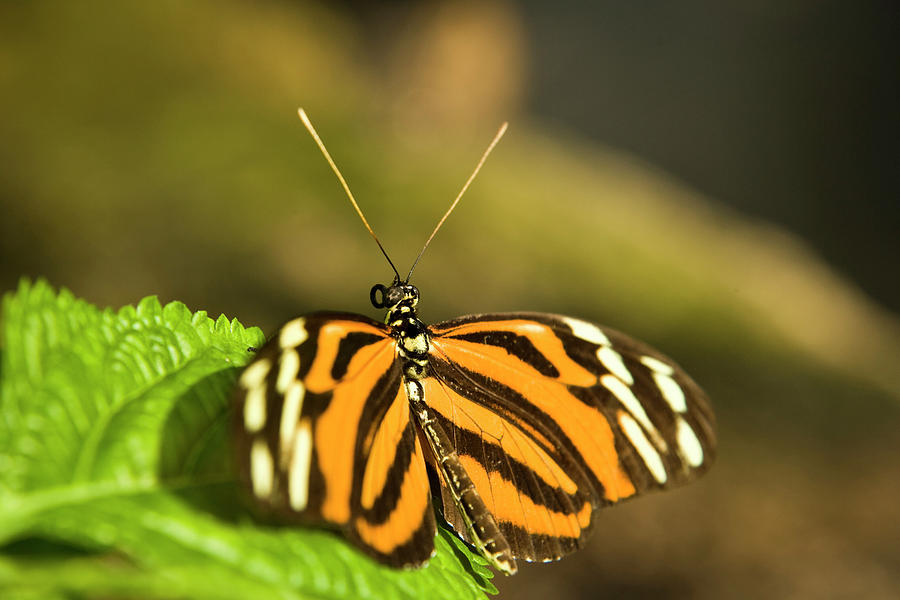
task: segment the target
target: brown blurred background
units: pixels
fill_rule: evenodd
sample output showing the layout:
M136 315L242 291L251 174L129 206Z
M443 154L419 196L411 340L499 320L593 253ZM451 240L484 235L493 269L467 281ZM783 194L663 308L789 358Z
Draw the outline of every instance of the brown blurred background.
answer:
M426 321L472 312L525 309L568 313L625 329L676 357L711 393L720 422L721 453L712 473L694 485L602 512L589 547L557 564L526 566L517 577L498 581L504 598L895 598L900 596L900 351L898 254L897 85L897 22L888 3L696 1L656 7L605 2L227 2L58 2L0 3L0 287L10 290L21 276L42 276L97 304L115 306L152 294L271 329L287 318L319 307L375 314L368 304L368 288L391 275L294 113L305 106L399 269L407 266L503 119L511 129L416 271Z

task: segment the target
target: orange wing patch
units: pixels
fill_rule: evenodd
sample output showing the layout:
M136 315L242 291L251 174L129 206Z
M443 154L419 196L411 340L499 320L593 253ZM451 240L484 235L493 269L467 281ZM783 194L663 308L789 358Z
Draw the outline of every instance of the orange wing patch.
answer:
M507 411L517 419L527 421L529 427L541 432L546 439L551 440L552 447L561 452L565 451L564 441L569 441L575 454L573 463L587 466L607 502L615 502L634 493L634 487L624 478L619 464L612 427L603 412L575 397L561 377L595 385L597 377L570 359L561 348L561 344L549 328L527 323L527 335L537 339L539 345L563 353L551 362L560 374L560 378L551 378L541 373L531 364L511 354L501 347L462 340L452 337L443 337L433 340L432 344L440 359L434 362L446 364L446 368L436 366L441 378L456 380L466 377L465 387L479 386L480 382L472 381L470 374L476 373L484 377L485 382L480 385L488 394L501 401L514 396L519 410L512 407ZM493 330L496 322L485 325ZM490 387L504 390L491 392ZM474 324L465 329L474 330ZM548 337L557 340L555 344Z
M425 461L419 439L413 434L412 439L413 448L406 468L400 476L402 482L397 491L396 500L383 521L376 523L363 516L357 517L354 523L357 535L364 544L374 550L376 555L388 556L401 552L414 552L416 548L404 548L410 545L410 541L421 537L433 540L436 529L433 511L431 507L430 485L425 468ZM370 458L370 465L378 464L381 452L375 452ZM418 560L427 560L431 552ZM382 469L385 463L376 467ZM407 427L412 428L411 424L407 422Z
M386 341L361 349L351 360L346 383L334 386L330 402L315 423L314 434L316 447L323 450L317 453L319 468L325 481L324 489L325 493L321 511L324 519L337 523L346 523L350 518L351 507L348 501L358 459L355 448L365 406L379 380L393 365L393 354L390 350L390 343ZM324 368L314 371L323 359L317 356L310 373L316 373L318 379L325 379L320 373Z
M475 354L475 361L486 360L482 365L486 375L490 375L491 364L498 362L507 363L513 355L506 349L499 345L471 344L467 347L464 341L469 335L489 333L494 336L504 333L509 333L528 340L536 351L546 358L558 372L553 378L563 383L583 387L589 387L597 384L598 379L597 375L571 359L568 355L562 341L549 325L530 319L511 319L493 320L487 322L475 321L444 328L437 326L432 328L436 338L435 342L439 345L448 339L455 339L454 349L461 352L468 351ZM532 365L527 365L531 370L535 370Z

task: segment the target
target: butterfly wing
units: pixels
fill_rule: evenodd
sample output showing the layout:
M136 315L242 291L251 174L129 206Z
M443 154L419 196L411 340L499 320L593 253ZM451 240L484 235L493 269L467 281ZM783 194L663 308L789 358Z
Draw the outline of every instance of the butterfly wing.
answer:
M396 344L385 325L355 314L317 313L290 321L261 349L253 362L241 374L235 401L236 455L242 478L263 512L278 516L283 521L330 524L341 529L367 553L392 566L422 565L432 555L436 530L422 448L411 419L396 354Z
M468 316L431 327L430 377L422 381L426 401L455 446L459 459L510 545L514 557L530 561L555 560L583 545L594 508L692 479L709 467L715 450L712 413L704 392L670 359L623 334L579 320L554 315L523 313ZM467 540L465 523L442 480L445 519Z

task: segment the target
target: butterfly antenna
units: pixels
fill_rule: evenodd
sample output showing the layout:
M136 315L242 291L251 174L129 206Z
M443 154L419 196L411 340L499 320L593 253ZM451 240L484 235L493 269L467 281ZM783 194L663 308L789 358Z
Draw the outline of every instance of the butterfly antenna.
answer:
M476 176L489 155L505 133L509 123L504 122L483 154L472 173L451 205L440 220L425 243L410 269L405 281L408 282L414 269L434 237L445 221L456 206Z
M320 137L311 123L306 113L303 108L299 108L298 113L301 120L318 146L328 163L339 180L352 205L361 219L364 225L376 243L393 270L398 282L400 279L399 273L361 210L341 173L326 148Z

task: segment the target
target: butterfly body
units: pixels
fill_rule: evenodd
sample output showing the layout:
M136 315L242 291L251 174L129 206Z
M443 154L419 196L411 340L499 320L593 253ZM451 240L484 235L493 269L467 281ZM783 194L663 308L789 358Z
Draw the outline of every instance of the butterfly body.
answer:
M595 509L655 489L662 489L691 479L709 468L715 448L712 413L701 389L665 356L622 334L581 320L539 313L471 315L429 327L415 315L419 294L413 285L397 283L371 288L372 305L388 310L383 324L357 314L315 313L290 321L262 349L240 377L235 410L237 462L253 498L263 509L290 522L328 524L342 530L356 545L381 562L397 567L423 565L433 553L436 527L429 469L444 521L497 568L510 575L516 571L516 560L553 561L582 546L593 525Z

